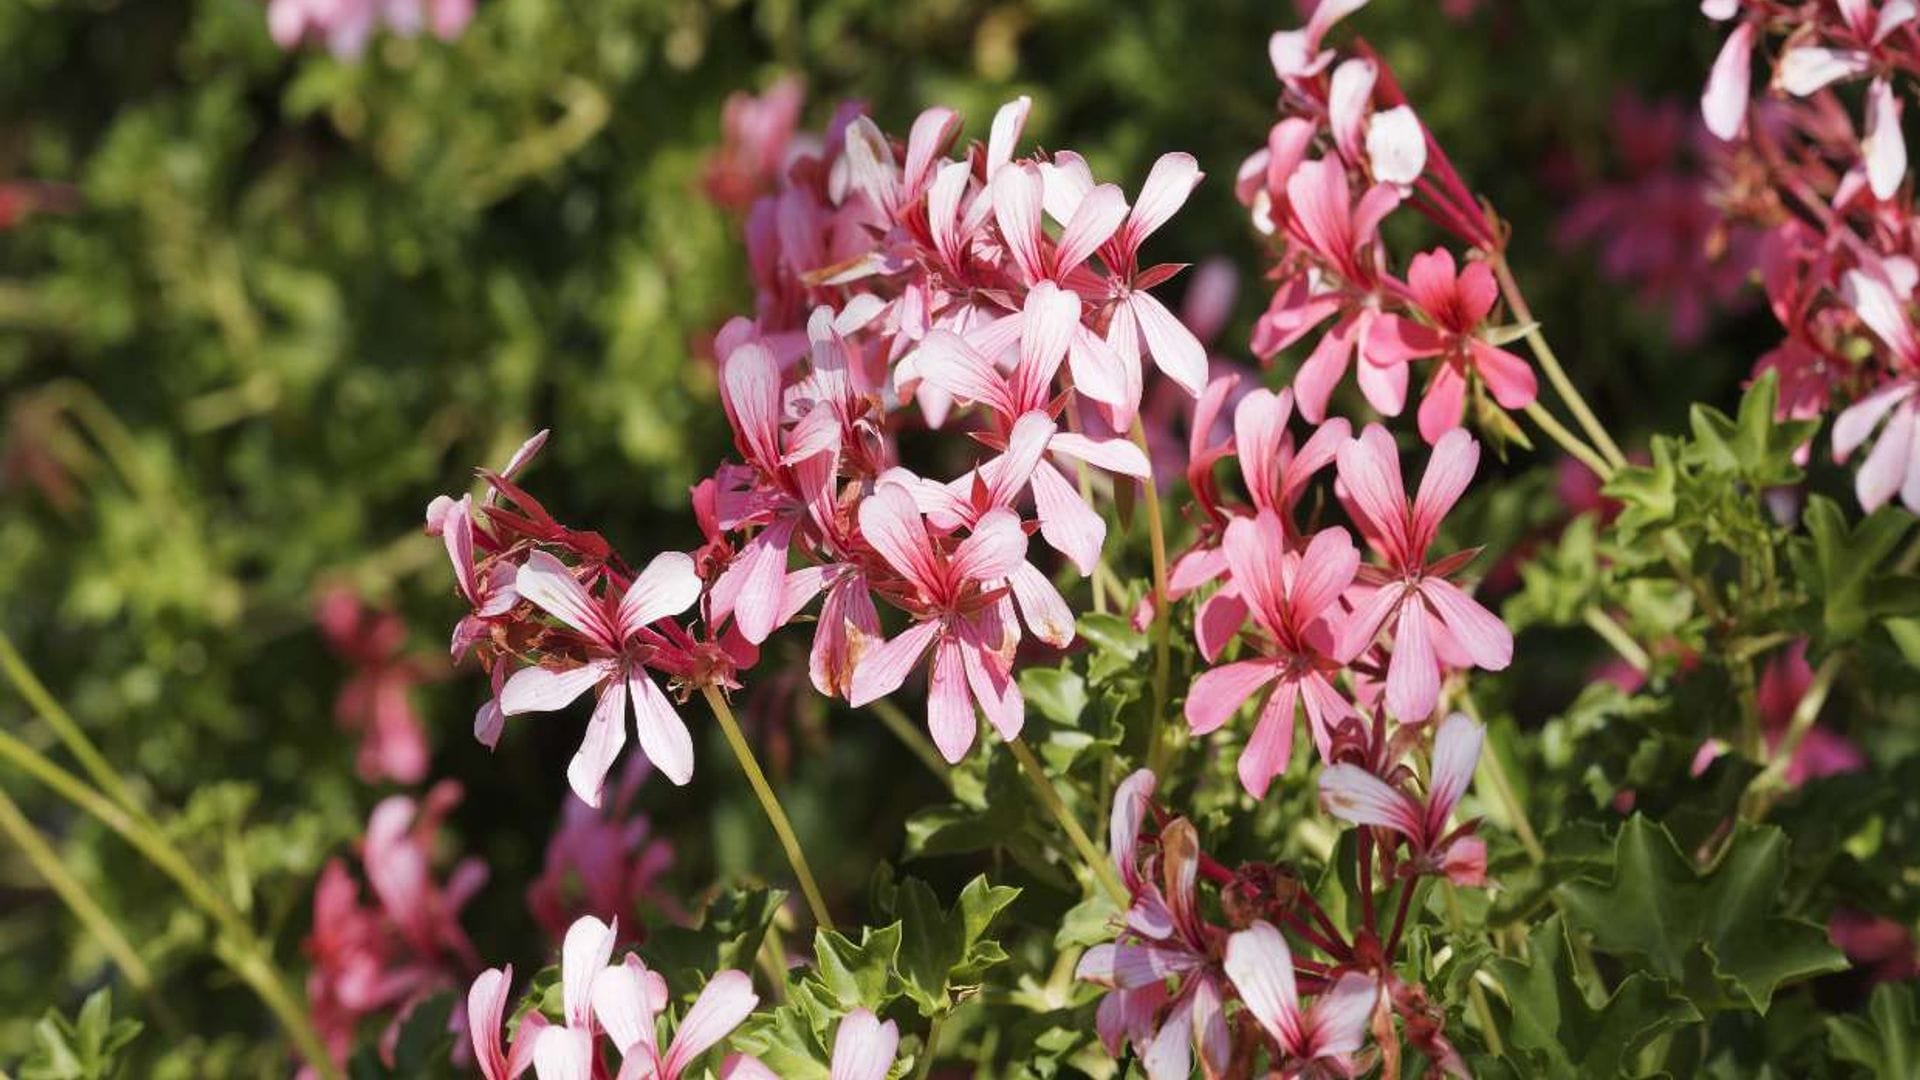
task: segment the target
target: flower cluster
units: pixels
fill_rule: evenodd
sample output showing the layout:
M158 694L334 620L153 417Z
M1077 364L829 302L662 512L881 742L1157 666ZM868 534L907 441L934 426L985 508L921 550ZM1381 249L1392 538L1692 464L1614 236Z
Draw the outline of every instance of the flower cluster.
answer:
M360 736L357 770L361 778L370 783L385 779L404 784L417 784L426 777L429 763L425 735L411 696L414 688L437 673L425 660L405 652L406 625L396 612L369 609L346 587L325 589L316 604L315 620L329 648L353 668L354 674L343 686L335 702L335 717L341 727Z
M1118 786L1111 815L1110 844L1114 864L1130 896L1117 940L1090 948L1080 961L1077 976L1107 988L1097 1012L1097 1032L1111 1054L1132 1046L1151 1080L1189 1077L1197 1055L1204 1075L1251 1075L1257 1055L1265 1053L1273 1070L1288 1075L1355 1075L1373 1063L1361 1047L1370 1031L1382 1045L1390 1044L1395 1016L1407 1041L1449 1072L1464 1076L1464 1063L1444 1034L1444 1015L1432 1008L1424 989L1402 977L1393 965L1418 877L1437 874L1466 885L1483 884L1485 853L1472 820L1450 829L1449 821L1472 776L1483 738L1479 725L1457 713L1436 727L1425 788L1414 794L1414 771L1399 758L1412 746L1403 742L1389 759L1333 765L1322 775L1320 797L1330 814L1363 828L1359 897L1362 925L1346 933L1288 865L1265 862L1225 867L1204 852L1193 823L1155 804L1155 775L1143 769ZM1207 920L1200 893L1202 882L1214 886L1225 926ZM1376 847L1384 896L1373 890L1374 851ZM1381 901L1396 904L1390 925L1381 924ZM1316 998L1303 1008L1302 992Z
M538 1009L524 1013L509 1045L501 1037L513 976L512 965L483 972L472 982L467 999L468 1026L474 1057L485 1080L514 1080L531 1067L540 1080L592 1080L610 1075L602 1060L602 1045L610 1043L621 1059L618 1077L666 1080L712 1075L696 1067L751 1014L759 1001L749 976L733 969L715 972L677 1022L664 1048L658 1032L672 999L665 979L630 952L617 964L611 959L619 936L617 924L586 915L569 926L561 950L562 1023L551 1022ZM836 1080L884 1080L895 1060L900 1033L893 1021L883 1023L869 1010L855 1009L840 1021L833 1050L832 1075ZM721 1080L777 1080L777 1075L750 1055L729 1054L716 1071Z
M1498 255L1504 236L1403 97L1389 69L1364 46L1345 58L1324 39L1338 21L1365 5L1365 0L1329 0L1317 6L1305 28L1274 34L1269 55L1282 87L1279 118L1263 147L1241 165L1235 187L1258 229L1277 244L1274 297L1254 330L1253 350L1266 360L1326 326L1292 381L1300 410L1309 421L1319 423L1350 367L1367 402L1384 416L1398 416L1405 406L1414 363L1430 364L1418 411L1418 428L1429 443L1462 424L1470 396L1484 412L1483 390L1501 410L1523 409L1537 397L1536 379L1526 362L1501 347L1511 332L1489 324L1499 293L1493 270L1482 260L1460 266L1452 253L1441 247L1414 256L1402 277L1394 273L1379 233L1381 222L1404 203L1418 210L1442 230L1484 255Z
M480 966L478 956L458 920L460 911L487 880L487 867L474 858L460 862L442 883L434 877L435 844L441 823L462 796L458 783L446 780L434 786L420 803L407 796L390 796L374 808L361 844L360 860L374 903L363 903L361 889L342 859L330 860L319 878L313 903L313 929L304 946L312 964L306 992L318 1030L336 1064L345 1062L362 1020L378 1015L391 1017L380 1044L389 1061L402 1021L415 1005L437 992L456 987Z
M1056 649L1072 642L1074 615L1027 542L1033 532L1084 577L1100 558L1107 524L1089 501L1097 492L1148 478L1146 454L1120 433L1137 429L1149 361L1191 395L1205 384L1208 357L1197 339L1150 290L1180 269L1141 262L1142 245L1181 205L1201 175L1186 154L1162 156L1132 203L1070 152L1014 157L1029 105L1023 98L1000 109L987 140L952 154L961 120L945 108L926 111L900 145L855 111L841 109L814 153L789 142L786 87L730 110L730 148L714 163L728 190L753 187L775 160L774 189L752 201L744 222L758 293L755 317L734 319L716 335L720 390L738 456L694 488L692 502L708 541L694 554L666 553L632 574L599 536L564 528L511 479L537 449L537 439L500 473L485 473L487 497L435 500L427 526L444 539L470 613L454 634L455 655L474 653L493 674L497 695L476 720L476 734L491 746L508 714L557 710L591 688L599 701L568 777L582 800L598 805L606 774L623 745L630 702L642 752L673 783L689 780L693 741L655 674L676 691L732 687L771 633L817 606L809 673L817 691L861 705L894 692L929 655L929 729L942 755L958 762L975 741L977 707L1003 737L1017 736L1025 716L1012 665L1025 633ZM916 427L962 431L976 458L950 478L912 471L899 460L898 433ZM881 606L899 611L905 628L886 636ZM694 630L674 621L691 610Z
M1845 462L1873 441L1856 475L1856 494L1864 509L1873 510L1897 496L1909 509L1920 510L1920 337L1911 303L1916 281L1916 230L1901 121L1905 105L1896 86L1920 73L1920 27L1907 0L1838 0L1793 5L1769 0L1705 0L1701 9L1711 19L1732 24L1701 100L1708 129L1731 144L1732 163L1720 197L1729 218L1765 229L1760 259L1766 295L1786 337L1756 363L1756 373L1778 372L1781 416L1808 419L1838 409L1830 440L1834 460ZM1782 35L1765 96L1755 100L1752 59L1776 34ZM1859 87L1863 97L1862 119L1857 126L1842 98Z

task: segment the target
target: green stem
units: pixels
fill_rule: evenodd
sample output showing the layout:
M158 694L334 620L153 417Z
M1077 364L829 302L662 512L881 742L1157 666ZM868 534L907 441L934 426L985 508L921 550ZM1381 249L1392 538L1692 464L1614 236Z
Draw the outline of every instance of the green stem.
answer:
M133 986L144 994L151 992L153 980L150 970L113 919L66 867L56 852L4 790L0 788L0 827L23 853L28 861L103 948Z
M1600 455L1571 432L1536 400L1527 404L1523 411L1545 435L1604 481L1610 479L1614 470Z
M0 668L32 709L43 718L78 761L97 786L124 809L147 825L153 824L122 777L96 748L73 717L67 712L38 679L4 631L0 631Z
M1144 482L1144 498L1152 567L1152 599L1154 610L1152 633L1155 656L1153 679L1154 729L1150 736L1149 765L1156 773L1164 770L1166 756L1171 753L1178 725L1166 716L1170 673L1170 644L1171 614L1168 596L1168 558L1162 510L1157 483L1150 468ZM1136 415L1131 430L1132 442L1151 460L1142 422Z
M1543 864L1546 856L1544 848L1532 827L1508 775L1497 747L1487 744L1481 753L1477 771L1492 789L1530 861L1536 866ZM1473 720L1484 728L1485 723L1470 695L1461 692L1458 698L1461 709Z
M1565 372L1553 350L1539 329L1539 325L1511 273L1504 256L1497 255L1490 261L1502 291L1516 319L1527 325L1526 339L1542 369L1587 436L1609 464L1616 469L1626 465L1626 459Z
M934 1015L931 1019L919 1062L915 1067L914 1075L917 1080L925 1080L929 1075L936 1053L945 1013L941 1012Z
M700 688L758 799L782 846L817 925L828 930L834 930L834 924L799 841L781 804L771 787L722 692L708 683Z
M1583 621L1637 671L1642 674L1649 673L1651 666L1651 660L1648 654L1627 632L1621 625L1597 605L1589 605L1582 612Z
M867 706L881 721L951 792L953 788L951 767L941 757L931 741L913 721L896 705L888 699L880 697Z
M189 900L221 927L214 952L245 983L276 1016L302 1059L324 1080L341 1080L341 1075L313 1027L302 1003L294 996L251 927L199 874L182 854L160 832L10 734L0 730L0 758L17 766L122 837L155 867L174 880Z
M1124 907L1129 902L1129 893L1110 861L1068 809L1054 782L1030 747L1023 739L1016 737L1007 742L1039 799L1060 825L1096 880L1117 905Z

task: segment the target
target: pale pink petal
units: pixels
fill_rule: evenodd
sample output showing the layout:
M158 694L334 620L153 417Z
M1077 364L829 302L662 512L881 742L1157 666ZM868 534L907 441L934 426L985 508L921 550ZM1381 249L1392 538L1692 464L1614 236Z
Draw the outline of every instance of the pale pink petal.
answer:
M1131 774L1115 788L1109 823L1109 851L1116 867L1129 882L1137 881L1139 873L1135 859L1139 834L1148 813L1157 784L1157 778L1151 770L1142 768Z
M1236 404L1233 416L1234 448L1245 482L1257 507L1278 509L1282 460L1281 451L1293 405L1293 394L1285 389L1278 394L1260 387L1249 392Z
M1235 591L1223 588L1201 602L1195 621L1195 638L1203 658L1210 663L1216 661L1226 645L1242 627L1248 614L1247 605Z
M1452 638L1478 668L1493 671L1503 670L1511 663L1513 649L1512 633L1500 619L1449 581L1429 576L1421 583L1420 591Z
M610 649L619 648L618 636L606 618L600 604L594 600L566 566L547 552L535 550L517 572L515 587L519 595L572 628Z
M567 774L570 785L577 796L590 806L600 807L606 775L626 741L627 688L618 678L606 680L578 749L568 765Z
M735 580L729 583L735 621L746 640L755 645L763 643L780 622L787 577L788 549L796 524L793 517L782 517L762 528L746 545L724 573ZM685 568L697 597L699 580L689 559ZM644 624L623 619L623 625L635 629Z
M1379 424L1370 424L1357 438L1341 447L1337 454L1338 474L1341 485L1363 519L1364 531L1381 543L1385 556L1395 562L1418 557L1419 552L1409 552L1405 521L1407 514L1405 490L1399 465L1398 451L1391 436Z
M1129 365L1109 343L1083 325L1077 325L1074 331L1068 354L1068 364L1076 392L1099 403L1125 411L1130 421L1131 411L1137 409L1140 392L1137 357L1129 377ZM1137 334L1129 325L1126 332ZM1122 318L1116 310L1115 322ZM1131 320L1130 312L1125 318Z
M658 620L682 614L698 600L702 585L692 558L683 553L670 551L657 554L635 578L622 598L618 611L620 626L627 635Z
M523 668L508 679L497 698L503 715L509 716L532 712L550 712L565 708L590 688L613 676L613 669L610 663L596 662L564 670L536 667Z
M916 355L916 369L927 384L935 386L963 402L979 402L1009 417L1017 408L1008 395L1004 378L989 360L956 334L936 329L927 334Z
M780 1076L758 1059L745 1054L737 1053L728 1056L722 1064L718 1080L783 1080Z
M1430 836L1440 836L1448 817L1471 783L1484 741L1484 727L1464 714L1457 712L1448 715L1440 724L1435 734L1427 798L1427 828Z
M1374 114L1369 126L1366 141L1367 154L1374 178L1382 184L1412 185L1425 169L1427 149L1424 130L1412 109L1404 104Z
M1136 251L1143 241L1167 222L1184 204L1203 176L1194 158L1187 153L1176 152L1162 155L1154 164L1129 215L1123 235L1125 246L1131 251Z
M1302 414L1309 422L1318 424L1326 419L1326 411L1334 391L1345 374L1352 357L1357 321L1350 317L1342 320L1325 333L1293 377L1292 386Z
M1836 81L1852 78L1864 73L1870 67L1870 57L1858 50L1842 50L1810 45L1797 45L1788 48L1779 58L1775 73L1776 84L1788 94L1798 97L1808 96Z
M872 648L856 662L850 685L849 704L854 707L861 707L897 690L916 665L942 626L938 621L922 621L913 625L891 640Z
M1440 869L1452 884L1463 887L1481 887L1487 884L1486 874L1487 854L1485 842L1479 836L1463 836L1449 843L1441 859Z
M1200 1056L1204 1075L1222 1076L1231 1064L1232 1050L1232 1037L1227 1021L1218 981L1210 976L1191 980L1189 992L1193 1000L1192 1018L1194 1042Z
M1723 140L1737 139L1745 127L1751 84L1751 57L1757 31L1754 22L1743 21L1730 34L1717 57L1702 98L1702 114L1710 133Z
M896 1056L899 1039L898 1027L891 1021L883 1023L869 1010L860 1007L844 1017L837 1028L831 1060L830 1080L885 1080Z
M1151 467L1144 453L1130 440L1119 438L1094 438L1074 432L1061 432L1051 436L1047 449L1067 455L1109 472L1142 479L1149 475Z
M637 739L641 753L675 785L684 785L689 782L693 771L694 753L691 735L683 719L655 682L636 667L630 672L628 685L632 695Z
M538 1080L592 1080L593 1064L593 1047L590 1033L586 1030L554 1025L540 1030L534 1040L533 1065Z
M986 193L992 202L995 219L1016 263L1030 282L1047 277L1042 250L1042 181L1036 169L1028 163L1020 163L998 170Z
M986 175L988 180L992 180L996 173L1011 160L1014 148L1017 143L1031 109L1031 98L1023 95L1003 105L996 113L991 125L986 160Z
M1873 430L1890 410L1914 394L1918 384L1910 381L1892 382L1860 399L1839 414L1834 423L1832 435L1833 457L1836 462L1844 462L1871 435Z
M1876 198L1884 201L1892 199L1897 193L1907 171L1907 152L1900 124L1902 105L1885 76L1873 80L1868 88L1865 130L1862 140L1862 150L1870 187Z
M1423 825L1418 806L1404 793L1388 785L1370 772L1351 763L1336 763L1323 770L1319 786L1320 803L1328 813L1352 824L1386 828L1400 833L1417 842L1421 839Z
M1192 396L1197 397L1205 385L1208 370L1206 350L1188 329L1156 298L1145 292L1133 292L1126 304L1136 318L1148 352L1161 372Z
M942 573L936 561L921 513L911 493L900 485L882 483L861 503L858 513L862 536L896 571L924 590L932 591L940 587Z
M474 979L469 990L467 1002L467 1019L470 1039L475 1061L486 1080L511 1080L501 1042L502 1026L512 978L512 966L508 965L503 969L489 969Z
M969 688L991 726L1005 739L1013 739L1019 735L1024 725L1024 700L1011 674L1010 665L1013 642L993 639L981 624L992 618L994 612L986 612L976 617L963 627L962 653ZM1014 628L1002 623L1000 628L1003 632Z
M474 738L490 750L494 749L504 729L506 715L498 698L491 698L476 711L473 726Z
M1374 979L1358 972L1348 972L1315 1000L1306 1017L1307 1037L1314 1056L1337 1058L1352 1054L1360 1049L1379 994L1378 984Z
M1247 699L1279 675L1279 666L1272 661L1253 660L1238 662L1207 670L1196 678L1189 689L1184 709L1191 733L1198 735L1209 734L1224 725Z
M1054 274L1063 276L1079 266L1112 236L1126 216L1127 208L1123 194L1113 184L1099 184L1081 200L1062 231L1054 256Z
M1098 561L1106 533L1106 522L1085 503L1076 489L1050 464L1042 463L1033 473L1030 480L1042 537L1052 547L1066 556L1083 576L1091 573Z
M1284 632L1287 613L1285 590L1282 579L1285 544L1284 531L1277 515L1272 510L1262 510L1256 518L1236 518L1229 524L1222 544L1236 589L1248 604L1255 619L1270 633L1278 635Z
M1374 589L1366 595L1359 598L1354 611L1341 628L1334 656L1343 663L1349 663L1372 645L1386 620L1396 613L1406 598L1406 591L1399 583L1391 583Z
M753 991L751 979L740 971L724 970L715 974L682 1019L663 1063L663 1070L668 1078L678 1078L692 1062L731 1033L753 1010L760 1000Z
M1340 527L1330 527L1317 532L1307 544L1291 587L1288 603L1291 609L1307 618L1324 613L1331 614L1337 600L1351 585L1359 564L1359 554L1347 532Z
M643 1055L650 1053L656 1046L655 1026L659 1009L649 986L649 976L656 978L635 956L629 955L623 964L607 968L594 979L591 989L591 1001L593 1014L623 1057L632 1057L637 1051Z
M1856 494L1862 508L1870 512L1876 510L1902 488L1908 471L1915 466L1912 444L1915 433L1915 409L1909 404L1904 404L1893 413L1855 478Z
M985 582L1006 578L1015 566L1024 561L1027 547L1027 538L1017 515L1005 509L994 509L981 516L970 534L955 549L950 560L952 572L962 578Z
M1256 921L1246 929L1236 932L1228 939L1224 959L1224 970L1238 992L1248 1012L1288 1052L1298 1052L1306 1041L1291 951L1281 933L1265 921Z
M1192 1074L1192 1000L1190 996L1181 996L1172 1011L1168 1014L1142 1054L1141 1064L1149 1080L1189 1080Z
M567 1026L586 1031L591 1014L592 990L597 978L608 966L617 939L617 921L610 924L588 914L572 922L564 938L561 955L561 974L564 1016Z
M1343 158L1350 162L1359 163L1363 158L1363 131L1366 113L1378 75L1377 64L1363 56L1343 61L1333 70L1328 93L1328 116L1331 132Z
M1008 582L1022 617L1028 628L1042 641L1057 648L1066 648L1075 638L1075 625L1072 611L1051 581L1028 562L1021 562L1009 576Z
M770 349L761 341L753 340L738 347L726 357L721 374L722 401L733 427L742 452L754 463L764 468L772 468L781 458L779 425L782 388L779 365Z
M931 670L928 698L928 726L935 743L948 763L959 763L971 748L978 727L971 697L967 691L964 662L958 641L946 640L936 647Z
M1020 322L1020 370L1018 378L1024 400L1014 403L1022 407L1039 407L1050 393L1054 377L1080 324L1081 305L1076 293L1058 288L1051 282L1039 282L1030 290L1024 302Z

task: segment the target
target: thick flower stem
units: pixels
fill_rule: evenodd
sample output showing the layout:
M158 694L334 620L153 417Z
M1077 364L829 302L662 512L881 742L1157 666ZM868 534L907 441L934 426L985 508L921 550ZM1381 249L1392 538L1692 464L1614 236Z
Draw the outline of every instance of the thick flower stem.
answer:
M1093 842L1088 834L1066 806L1055 784L1029 746L1019 737L1007 740L1009 746L1038 797L1058 822L1079 854L1103 889L1116 904L1124 908L1129 903L1129 893L1110 861Z
M1170 647L1171 613L1169 605L1167 544L1157 483L1150 468L1144 482L1144 501L1151 553L1153 621L1151 630L1155 654L1153 679L1154 729L1150 736L1148 767L1158 773L1164 769L1166 755L1171 752L1176 722L1166 716L1170 670ZM1132 441L1151 462L1151 457L1142 423L1136 415L1131 430Z
M67 868L51 845L29 821L16 803L0 788L0 828L21 851L36 871L102 947L131 984L143 994L151 992L153 981L151 971L111 917Z
M0 759L17 766L122 837L160 871L171 877L190 901L219 926L221 932L213 952L266 1004L286 1031L295 1051L323 1080L340 1080L342 1075L329 1056L304 1007L272 961L270 952L243 917L204 879L162 833L9 733L0 732Z
M1639 673L1646 674L1651 670L1651 659L1647 653L1618 622L1597 605L1590 605L1582 611L1583 621Z
M945 1013L941 1012L934 1015L930 1021L928 1030L918 1063L914 1070L915 1080L925 1080L929 1076L936 1053Z
M1532 864L1538 866L1544 864L1546 852L1530 823L1496 747L1487 744L1480 754L1476 775L1484 778L1493 791L1508 819L1509 826L1515 833ZM1461 692L1458 698L1461 709L1473 720L1484 728L1485 723L1470 695Z
M1524 413L1547 437L1601 478L1603 482L1611 478L1614 470L1597 452L1583 442L1563 425L1536 400L1525 406Z
M831 931L835 927L802 848L787 816L744 736L724 695L716 686L702 685L702 691L729 744L761 805L782 846L815 921L819 927Z
M1542 333L1503 256L1495 255L1491 264L1503 294L1516 319L1528 326L1525 336L1535 357L1560 397L1574 415L1581 428L1610 465L1616 468L1626 465L1626 458L1571 381Z

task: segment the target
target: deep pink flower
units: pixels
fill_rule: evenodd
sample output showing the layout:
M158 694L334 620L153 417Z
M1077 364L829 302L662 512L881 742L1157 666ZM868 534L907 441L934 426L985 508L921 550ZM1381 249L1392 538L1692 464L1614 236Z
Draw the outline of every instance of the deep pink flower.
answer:
M805 99L805 90L798 77L788 76L778 80L758 97L739 90L728 97L723 107L722 122L723 139L719 148L710 155L703 168L702 184L708 198L718 205L740 210L748 208L756 198L775 185L780 169L784 166Z
M563 804L560 823L548 840L540 875L527 889L527 906L544 931L557 941L580 916L595 915L608 920L636 918L644 907L659 910L674 918L685 917L677 901L660 890L661 881L675 863L673 842L655 835L649 818L634 811L633 803L651 768L644 758L636 756L628 759L612 801L597 809L574 799Z
M1282 934L1267 922L1259 921L1229 937L1225 953L1225 971L1248 1011L1294 1065L1284 1075L1352 1076L1352 1057L1360 1048L1380 992L1376 980L1354 971L1344 974L1308 1008L1302 1009L1291 950Z
M617 601L611 595L595 599L563 563L543 551L534 551L515 578L518 594L565 624L584 642L592 658L583 664L560 670L536 665L513 674L499 696L505 715L561 710L590 688L597 688L598 699L583 742L569 766L567 775L575 793L591 806L599 806L607 772L623 746L630 695L641 752L675 784L685 784L692 776L693 758L692 738L676 709L646 671L652 648L665 643L650 626L685 611L698 599L702 587L689 556L676 552L661 553L639 574Z
M967 537L948 550L934 541L910 492L897 483L880 484L861 504L859 516L863 538L907 585L902 595L888 597L915 617L911 627L862 656L854 672L849 703L857 708L894 692L931 647L933 653L928 704L929 729L945 759L957 763L969 750L976 734L975 703L1004 738L1017 737L1024 723L1024 703L1010 667L1019 635L1002 582L1025 560L1026 538L1015 515L1002 509L988 512Z
M1409 296L1424 322L1389 313L1378 315L1369 330L1367 360L1386 367L1431 357L1441 358L1426 387L1418 415L1419 432L1430 443L1459 426L1464 415L1469 371L1479 377L1503 409L1520 409L1533 402L1538 392L1534 374L1525 360L1480 338L1478 332L1498 300L1498 285L1485 262L1473 262L1457 274L1453 255L1442 247L1413 257L1406 277Z
M1349 660L1365 652L1388 625L1393 648L1387 670L1385 702L1389 714L1406 723L1430 718L1438 699L1442 666L1503 670L1512 659L1512 634L1499 619L1447 579L1478 554L1472 549L1429 563L1426 558L1442 519L1458 500L1477 468L1480 447L1462 428L1449 431L1435 443L1416 498L1407 499L1396 446L1386 430L1375 423L1338 452L1338 475L1351 509L1370 545L1387 561L1384 567L1364 566L1359 571L1353 598L1355 615L1345 624L1338 655Z
M1223 547L1242 614L1250 613L1259 632L1255 645L1264 655L1204 671L1190 687L1184 709L1191 731L1198 736L1219 729L1249 697L1270 684L1274 687L1236 767L1244 788L1256 798L1263 798L1273 778L1286 772L1292 749L1296 707L1304 708L1316 746L1328 757L1333 728L1354 711L1332 681L1342 666L1333 659L1343 616L1338 600L1352 583L1360 559L1347 532L1336 527L1320 531L1300 550L1290 551L1279 519L1271 510L1262 510L1255 519L1238 519L1228 526Z

